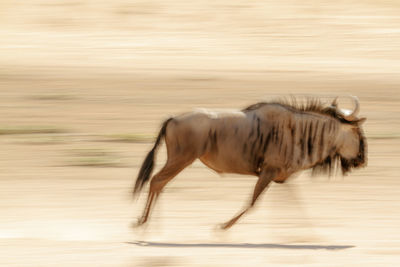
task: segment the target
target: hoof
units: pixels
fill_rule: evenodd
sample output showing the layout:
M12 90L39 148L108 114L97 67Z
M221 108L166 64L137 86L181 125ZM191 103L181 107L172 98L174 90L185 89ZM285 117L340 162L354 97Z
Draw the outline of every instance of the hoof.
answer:
M227 223L223 223L219 225L219 229L222 230L227 230L233 225L229 222Z
M132 228L136 228L142 226L146 221L141 218L139 219L135 222L134 221L131 225Z

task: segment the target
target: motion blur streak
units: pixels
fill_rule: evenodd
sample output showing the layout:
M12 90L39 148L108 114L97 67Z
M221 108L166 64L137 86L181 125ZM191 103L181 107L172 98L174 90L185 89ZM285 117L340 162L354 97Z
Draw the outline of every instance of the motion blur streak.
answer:
M400 83L400 5L398 1L358 0L354 1L298 0L266 1L223 0L205 1L45 0L18 1L2 0L0 6L0 234L0 266L263 266L270 265L395 266L398 262L400 207L399 187L400 123L399 93ZM362 115L369 118L363 126L368 140L368 167L349 176L327 179L324 175L311 180L307 173L282 185L273 185L259 201L255 211L228 233L214 232L215 225L233 214L248 196L255 180L249 176L227 176L221 178L197 161L168 185L147 229L131 229L131 221L140 215L145 199L142 195L137 203L131 200L131 188L143 158L151 147L161 122L172 115L197 108L216 109L236 108L290 94L315 96L328 102L338 94L340 106L351 110L352 104L346 95L357 95L362 105ZM156 169L163 165L166 156L164 146L158 153Z

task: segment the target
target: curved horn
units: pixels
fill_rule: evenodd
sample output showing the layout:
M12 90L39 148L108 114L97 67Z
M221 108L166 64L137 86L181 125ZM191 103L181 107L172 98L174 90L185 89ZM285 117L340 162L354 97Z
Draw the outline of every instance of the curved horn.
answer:
M353 100L355 107L353 111L349 114L345 114L348 112L342 112L343 116L343 118L347 120L348 121L353 121L357 119L357 113L358 115L360 105L359 102L358 98L355 96L351 96L351 97Z
M359 111L359 101L357 97L355 96L351 96L354 102L355 107L353 111L350 115L347 115L345 119L349 120L350 121L355 119Z

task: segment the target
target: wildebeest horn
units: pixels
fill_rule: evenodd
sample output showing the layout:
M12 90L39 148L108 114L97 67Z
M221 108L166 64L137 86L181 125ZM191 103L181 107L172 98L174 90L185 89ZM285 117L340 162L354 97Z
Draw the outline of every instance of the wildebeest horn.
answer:
M355 96L350 96L352 99L354 103L355 107L353 111L346 109L342 109L338 108L338 97L335 97L335 98L332 102L329 108L335 110L346 120L349 121L353 121L358 120L357 115L359 111L359 101L357 97Z
M355 96L351 96L351 97L353 100L355 107L353 111L352 112L348 110L340 110L344 119L348 121L353 121L357 120L357 115L359 111L359 101L357 97Z

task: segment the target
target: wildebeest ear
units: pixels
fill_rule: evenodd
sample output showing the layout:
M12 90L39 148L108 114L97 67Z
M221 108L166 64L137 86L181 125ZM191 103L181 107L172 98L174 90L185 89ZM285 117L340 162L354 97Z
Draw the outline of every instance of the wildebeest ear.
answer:
M363 117L365 118L361 118L357 120L357 124L360 125L361 125L365 122L367 118Z
M337 103L338 97L334 97L336 98L332 101L331 106L336 108L337 107Z

